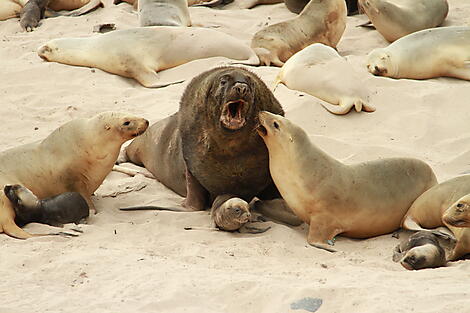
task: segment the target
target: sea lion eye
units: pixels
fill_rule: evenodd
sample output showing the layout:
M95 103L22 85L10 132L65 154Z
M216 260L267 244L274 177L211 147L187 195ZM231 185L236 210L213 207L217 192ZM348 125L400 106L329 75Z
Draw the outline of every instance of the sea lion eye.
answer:
M459 203L455 206L458 208L462 208L463 206L463 204L461 203Z
M275 121L273 124L274 127L279 130L279 124Z
M237 208L234 209L234 210L236 214L240 214L241 213L241 209L237 207Z
M123 123L123 126L129 126L130 125L130 121L127 121Z

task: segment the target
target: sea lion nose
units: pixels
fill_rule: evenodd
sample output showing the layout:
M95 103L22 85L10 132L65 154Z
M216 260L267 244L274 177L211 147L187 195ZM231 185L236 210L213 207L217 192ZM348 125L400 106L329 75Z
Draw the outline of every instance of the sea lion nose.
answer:
M245 83L236 82L233 88L241 95L245 95L247 93L248 89L248 85Z

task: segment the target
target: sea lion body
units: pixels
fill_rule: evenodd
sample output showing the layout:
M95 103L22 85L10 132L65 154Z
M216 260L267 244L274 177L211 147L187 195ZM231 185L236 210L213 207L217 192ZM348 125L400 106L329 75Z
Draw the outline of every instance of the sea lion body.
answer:
M32 222L48 224L54 226L61 226L67 223L78 223L89 215L89 207L87 202L79 192L66 192L55 196L40 200L26 187L19 185L7 185L4 189L4 193L13 204L15 212L15 223L20 227Z
M375 49L369 54L367 64L368 69L371 74L396 78L423 79L445 76L458 78L466 80L470 80L470 27L441 27L437 28L424 30L405 36L394 42L386 48Z
M415 200L402 220L402 227L406 229L413 230L433 229L442 226L447 226L454 235L457 241L456 245L448 259L452 261L458 259L464 255L470 253L470 230L466 221L468 220L468 212L465 207L468 205L470 190L470 175L465 175L456 177L439 184L428 190ZM457 209L465 209L464 212L458 212Z
M51 197L66 192L79 192L86 200L91 210L95 210L90 196L101 184L112 168L119 154L122 143L143 133L148 125L148 121L144 119L122 113L112 112L105 112L88 119L84 118L73 120L61 126L43 140L13 148L0 153L0 217L0 230L11 236L24 239L32 236L20 228L14 223L15 215L11 201L7 198L3 191L4 185L21 185L27 188L40 199Z
M350 64L344 59L332 48L323 44L315 43L294 54L282 67L278 75L277 81L285 84L288 88L305 92L320 99L329 103L331 105L323 105L326 109L335 114L347 114L354 106L357 112L363 110L369 112L375 111L375 108L368 104L368 94L367 87L362 84L361 80Z
M442 24L447 15L449 9L447 0L359 0L359 4L379 33L387 40L391 42L409 34L425 29L436 27Z
M420 160L408 158L389 158L349 165L344 164L334 159L311 143L305 131L285 118L263 111L260 115L260 134L268 147L270 172L279 191L290 208L305 222L310 224L308 242L316 247L325 248L326 243L331 243L336 235L341 234L353 238L367 238L389 233L399 228L401 219L415 199L426 190L437 183L436 178L431 168Z
M292 55L313 43L319 42L335 48L345 30L346 24L347 9L344 0L332 0L328 1L318 0L313 0L309 2L298 16L290 20L275 24L262 29L255 34L251 42L251 46L259 57L261 64L268 65L282 66Z
M187 0L139 0L138 3L139 21L139 25L143 27L146 26L191 26L191 22L189 13Z
M446 258L445 251L440 244L436 235L426 231L419 231L410 236L408 240L404 241L397 245L394 251L393 260L399 263L408 270L417 270L427 268L433 268L445 266L446 262Z
M159 81L157 72L166 69L171 68L198 59L221 56L240 61L242 63L257 65L260 61L251 49L239 40L223 33L211 29L162 26L154 26L115 31L86 38L66 38L53 40L39 48L38 55L45 60L57 62L65 64L92 67L98 68L111 73L135 79L145 87L159 87L168 85Z

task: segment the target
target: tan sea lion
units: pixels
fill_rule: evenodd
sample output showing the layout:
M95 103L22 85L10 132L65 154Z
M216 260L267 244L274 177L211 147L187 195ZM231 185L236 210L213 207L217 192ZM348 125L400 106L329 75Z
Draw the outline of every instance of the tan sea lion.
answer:
M122 143L143 133L149 125L147 120L122 113L112 112L105 112L90 118L75 119L59 127L43 140L13 148L0 153L0 231L17 238L24 239L33 236L20 228L14 223L15 215L12 203L4 193L4 186L18 184L27 188L40 199L51 197L66 192L79 192L85 199L90 209L95 211L91 198L92 193L99 187L112 168L119 154Z
M191 22L187 0L139 0L138 3L139 25L143 27L146 26L191 26Z
M246 9L250 9L258 5L271 4L275 4L284 2L284 0L245 0L241 1L241 8Z
M414 33L401 38L391 44L386 48L381 48L373 50L368 57L367 65L369 72L375 75L384 76L395 78L425 79L443 76L453 77L468 80L470 80L470 27L442 27L424 30Z
M241 41L229 35L208 28L157 26L114 31L87 38L66 38L52 40L39 48L38 55L46 61L52 61L72 65L95 67L111 73L135 79L144 86L149 88L166 86L175 82L160 82L156 72L170 68L198 59L220 56L229 58L245 64L258 65L259 61L255 53Z
M457 260L466 254L470 253L470 228L467 228L468 212L466 208L469 199L468 194L470 194L470 175L465 175L456 177L441 183L428 190L415 200L402 221L402 227L406 229L418 231L428 229L437 232L442 232L442 226L447 226L451 231L457 242L455 247L448 258L451 261Z
M449 9L447 0L359 0L359 4L362 9L380 34L387 40L391 42L409 34L425 29L436 27L442 24L447 15Z
M290 11L294 13L299 14L310 0L286 0L284 1L286 6ZM346 0L348 15L353 15L358 14L358 1L356 0Z
M269 165L272 178L283 198L298 217L310 225L307 241L310 245L330 251L335 236L340 234L353 238L367 238L392 232L400 227L400 222L413 201L422 193L437 183L433 171L425 162L410 158L387 158L350 165L346 165L331 157L311 143L305 131L282 116L266 112L259 113L260 125L258 132L263 139L269 151Z
M297 17L290 20L275 24L262 29L255 34L250 45L255 51L259 58L262 65L268 65L282 66L292 55L313 43L319 42L335 48L341 37L345 29L347 12L346 5L344 0L311 0Z
M89 215L89 207L87 202L83 196L77 192L67 192L41 200L37 197L26 187L19 185L5 185L4 192L13 205L15 212L15 223L20 227L33 222L62 227L63 224L72 223L77 224Z
M321 103L329 112L336 114L347 114L353 106L358 113L362 110L369 112L375 111L374 107L368 104L368 93L367 86L362 81L349 63L338 54L333 48L319 43L315 43L303 49L295 54L282 66L277 77L275 84L284 83L288 88L305 92L322 100L328 103Z
M446 262L446 258L445 251L440 244L437 236L436 235L426 231L420 231L415 233L395 247L393 257L393 262L399 262L405 268L409 270L418 270L428 268L435 268L445 266Z

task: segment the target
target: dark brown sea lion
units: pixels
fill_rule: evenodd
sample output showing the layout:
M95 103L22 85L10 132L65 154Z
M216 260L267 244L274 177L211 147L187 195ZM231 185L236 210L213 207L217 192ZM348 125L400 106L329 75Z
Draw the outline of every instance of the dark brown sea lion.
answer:
M29 32L38 26L39 22L44 16L45 11L48 4L49 4L50 0L29 0L22 9L20 13L20 26L25 30Z
M144 166L163 184L180 195L186 197L184 205L186 211L203 210L210 207L215 198L220 195L231 194L248 202L255 196L262 200L278 197L278 193L273 184L269 171L267 149L256 132L259 112L264 110L283 115L283 109L272 93L261 79L255 74L245 69L237 67L219 67L205 72L195 77L187 87L181 99L179 112L152 125L142 138L136 138L125 150L128 159L135 164Z
M402 242L394 248L393 261L400 262L402 266L409 270L417 270L427 268L433 268L445 266L446 260L445 250L441 246L436 235L428 231L419 231L410 236L408 240Z
M23 186L17 184L15 185L5 185L4 190L5 194L12 203L15 211L15 223L20 227L33 222L46 224L54 226L62 226L67 223L74 223L78 224L81 220L89 216L89 207L84 197L79 192L67 192L41 200L36 197L29 189Z

